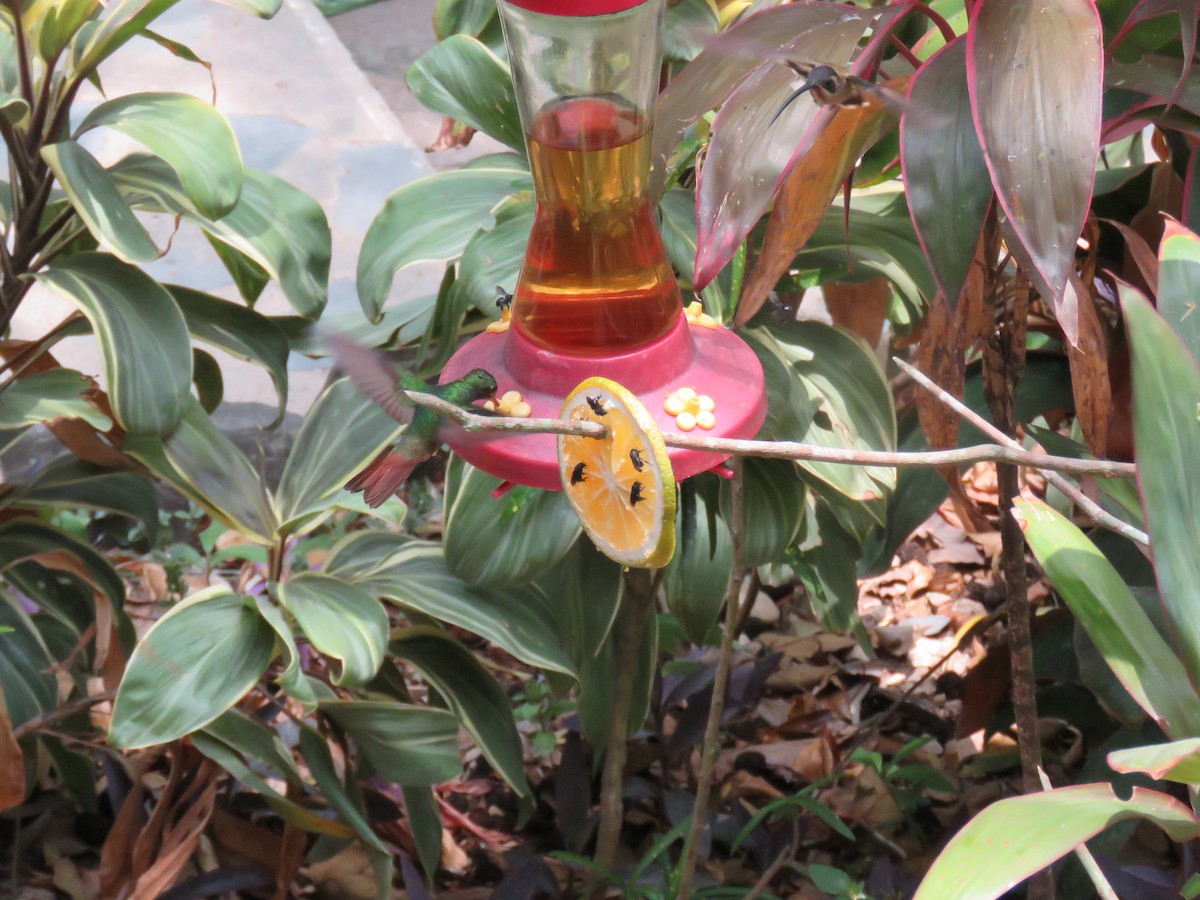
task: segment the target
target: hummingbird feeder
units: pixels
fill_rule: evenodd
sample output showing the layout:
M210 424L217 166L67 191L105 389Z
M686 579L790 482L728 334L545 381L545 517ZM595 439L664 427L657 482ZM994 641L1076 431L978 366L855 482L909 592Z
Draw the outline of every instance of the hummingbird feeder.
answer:
M752 438L765 418L766 406L762 368L750 346L692 306L686 311L657 226L649 182L651 137L660 71L666 0L497 0L512 71L535 189L535 216L509 317L463 345L446 366L440 379L446 383L477 367L493 372L506 399L502 413L516 405L532 416L558 417L565 397L583 380L596 375L616 381L638 396L664 432L692 429L713 437ZM450 444L466 461L506 481L551 490L562 489L554 434L473 435ZM719 465L726 457L703 450L670 448L674 476L680 480Z

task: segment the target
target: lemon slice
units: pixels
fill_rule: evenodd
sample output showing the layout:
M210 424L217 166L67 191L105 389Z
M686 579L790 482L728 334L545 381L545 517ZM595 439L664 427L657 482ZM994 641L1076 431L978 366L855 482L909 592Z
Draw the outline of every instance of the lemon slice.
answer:
M671 560L675 545L676 486L665 444L653 417L630 391L608 379L594 376L578 385L565 400L560 416L571 421L594 421L606 426L609 434L603 439L564 435L558 436L558 457L563 488L584 529L600 551L613 560L630 567L663 567Z

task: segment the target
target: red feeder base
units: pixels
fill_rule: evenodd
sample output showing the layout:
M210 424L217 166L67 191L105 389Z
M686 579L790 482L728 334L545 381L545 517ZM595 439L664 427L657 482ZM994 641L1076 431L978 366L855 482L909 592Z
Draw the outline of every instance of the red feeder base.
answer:
M728 329L689 325L681 312L677 326L663 338L635 351L603 356L576 356L559 354L534 345L516 329L476 336L456 352L441 374L442 383L460 377L473 368L485 368L497 378L500 394L516 389L531 406L533 417L558 418L565 396L587 377L602 376L617 382L636 394L664 432L678 431L674 418L662 408L666 396L684 386L715 400L715 428L694 433L715 437L742 439L754 437L766 416L766 400L762 368L752 349ZM470 464L507 481L549 490L561 490L555 434L510 435L460 432L450 438L449 445ZM726 455L680 448L667 448L677 481L708 470L727 459Z

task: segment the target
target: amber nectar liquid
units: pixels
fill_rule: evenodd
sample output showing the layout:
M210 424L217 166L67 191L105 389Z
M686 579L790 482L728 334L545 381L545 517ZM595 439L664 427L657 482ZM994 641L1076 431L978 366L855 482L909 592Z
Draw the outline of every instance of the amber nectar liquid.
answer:
M649 127L645 119L629 106L608 98L574 97L555 101L538 112L527 140L537 196L537 209L514 301L515 326L539 345L569 353L601 355L642 346L666 334L676 323L681 305L680 293L663 245L648 194Z

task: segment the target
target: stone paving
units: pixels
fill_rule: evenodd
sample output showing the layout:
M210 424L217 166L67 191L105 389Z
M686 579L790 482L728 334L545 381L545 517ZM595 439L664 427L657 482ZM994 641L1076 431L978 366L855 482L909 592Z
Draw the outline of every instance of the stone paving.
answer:
M333 253L327 321L360 316L354 280L358 252L364 233L390 191L435 170L423 148L437 133L438 117L421 109L403 84L402 71L434 40L431 23L435 0L394 0L338 17L337 32L308 0L286 0L276 18L266 22L209 0L185 0L154 24L155 30L187 45L213 66L218 108L229 117L238 136L246 164L273 172L313 196L327 212L333 235ZM101 71L108 96L148 90L181 90L211 101L212 89L206 70L172 56L150 41L127 44ZM185 227L174 239L170 253L147 268L157 277L237 300L231 280L198 230ZM226 403L218 420L235 429L270 421L275 401L271 384L263 370L216 353L224 371ZM14 323L15 337L45 332L73 309L65 300L32 293ZM324 364L292 354L288 409L297 414L308 408L325 379ZM59 345L62 362L99 376L103 365L91 338L74 338ZM393 298L435 291L442 267L408 268L394 286ZM107 163L135 147L119 136L105 135L88 147ZM268 287L257 308L270 314L291 311L278 291ZM77 110L81 116L103 98L96 92L81 95ZM153 223L152 232L163 247L171 223ZM355 56L343 45L339 32L349 41ZM368 79L356 57L369 69Z

